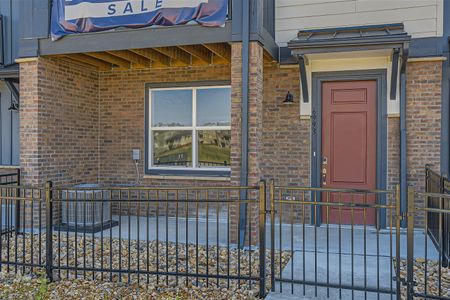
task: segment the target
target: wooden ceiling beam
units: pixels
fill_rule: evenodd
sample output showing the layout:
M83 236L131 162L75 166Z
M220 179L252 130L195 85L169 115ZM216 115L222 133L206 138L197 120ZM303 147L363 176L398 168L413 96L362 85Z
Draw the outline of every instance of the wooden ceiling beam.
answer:
M66 55L62 57L68 58L75 61L92 66L99 68L101 70L111 70L112 66L112 64L89 56L84 54L69 54L71 55Z
M128 61L132 63L133 66L148 67L146 68L151 67L151 60L148 59L142 56L127 50L121 50L117 51L108 51L108 53L120 58Z
M193 56L198 59L208 64L212 64L212 59L213 53L201 45L189 45L187 46L178 46L178 48L179 48Z
M203 46L218 56L224 59L228 62L232 61L231 60L231 48L229 44L225 43L215 43L213 44L204 44Z
M166 56L159 52L152 49L131 49L130 51L136 54L146 58L152 61L153 62L152 67L158 66L158 64L159 64L163 66L170 66L170 57Z
M111 54L104 52L91 52L87 53L84 53L87 55L106 62L116 65L122 68L128 69L132 66L131 65L130 61L123 59Z
M180 63L185 66L187 65L191 65L192 63L192 56L188 53L178 48L174 47L159 47L153 49L171 58L176 63L171 63L171 65L176 65L174 66L180 65Z

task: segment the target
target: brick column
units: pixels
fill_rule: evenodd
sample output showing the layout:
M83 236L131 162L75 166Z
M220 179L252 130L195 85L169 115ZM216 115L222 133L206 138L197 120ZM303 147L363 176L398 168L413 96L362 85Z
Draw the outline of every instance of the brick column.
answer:
M409 62L407 66L407 143L408 185L414 187L416 191L424 191L425 181L425 165L430 164L433 170L440 173L441 137L441 119L442 69L443 61L423 61L421 62ZM423 225L425 220L423 214L416 218L416 226ZM424 206L423 198L417 197L416 200L418 206Z
M98 72L93 69L57 59L41 57L20 62L21 101L20 106L20 149L21 183L25 186L34 186L35 190L27 189L22 191L28 199L21 203L21 215L25 217L25 224L21 225L28 228L33 224L35 229L39 223L39 213L42 220L45 220L45 203L39 208L39 192L37 188L41 189L41 202L45 192L42 190L46 181L53 181L54 186L61 185L67 186L79 183L97 183L98 173ZM55 202L54 209L54 223L59 219L58 206ZM33 214L33 222L30 221Z
M257 185L262 175L260 165L260 161L262 154L262 127L263 105L263 48L258 42L250 42L249 85L248 142L248 183L250 186ZM232 135L231 180L233 186L240 186L241 158L242 109L242 43L233 43L232 48L231 73L232 95ZM258 205L248 205L248 217L250 221L252 234L251 233L252 244L256 243L258 239ZM237 224L239 219L238 209L233 207L231 219L232 219L232 230L231 234L233 242L237 242L238 232ZM257 197L257 193L249 193L249 196L253 199Z
M39 106L38 97L38 60L36 59L20 63L20 80L21 84L20 89L20 146L20 162L21 168L22 184L27 185L36 185L40 183L39 180L38 164L39 160L38 141L39 130L38 121Z
M27 60L20 63L21 100L20 106L20 138L22 181L23 185L37 185L42 186L48 180L54 181L55 184L68 185L79 183L97 183L98 173L98 72L93 69L57 59L40 57L32 60Z

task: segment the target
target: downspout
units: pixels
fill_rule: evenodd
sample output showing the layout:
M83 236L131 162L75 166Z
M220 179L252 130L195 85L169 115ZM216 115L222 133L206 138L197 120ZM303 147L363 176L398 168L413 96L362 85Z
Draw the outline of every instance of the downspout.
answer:
M407 131L406 116L407 118L406 109L407 105L406 88L406 67L408 56L408 45L403 50L402 64L401 68L400 79L400 192L401 208L401 212L407 212L407 194L408 190L407 175ZM406 220L402 220L402 227L406 227Z
M450 62L449 64L450 55L449 51L450 45L449 34L450 36L450 3L447 1L444 2L444 30L442 44L443 55L446 59L442 65L442 80L441 115L441 158L440 169L441 175L447 177L450 173L450 109Z
M241 109L242 113L241 130L241 158L240 181L240 185L244 187L248 185L248 121L249 101L248 97L249 93L249 61L250 39L250 0L243 0L242 13L242 92ZM239 242L238 247L243 248L245 244L247 219L247 203L241 203L239 209ZM247 199L247 192L244 188L240 193L240 199Z
M450 117L450 66L449 62L450 56L448 47L450 42L450 40L446 40L446 47L443 53L446 59L442 64L442 85L441 120L441 163L440 167L441 169L441 175L448 178L450 171Z
M443 71L442 85L441 120L441 163L440 167L441 175L448 178L450 171L450 116L450 52L449 50L450 46L450 40L447 36L444 43L444 55L446 59L443 63Z

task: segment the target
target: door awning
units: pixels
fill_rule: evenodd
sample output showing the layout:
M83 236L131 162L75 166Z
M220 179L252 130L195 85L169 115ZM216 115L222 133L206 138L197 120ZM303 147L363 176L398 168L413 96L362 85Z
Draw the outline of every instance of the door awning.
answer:
M391 48L407 48L412 37L405 32L403 23L397 23L395 24L390 24L363 26L349 27L332 28L308 30L300 30L296 38L288 42L288 47L291 51L293 55L300 55L318 53L352 51L373 50Z
M0 66L0 78L1 80L8 79L17 79L18 81L19 75L19 65L17 64L10 64L12 65Z
M306 70L305 66L308 62L307 55L311 54L362 51L388 49L392 50L391 90L390 95L391 99L394 99L397 93L397 82L399 61L403 72L405 67L411 36L405 31L403 23L396 23L394 24L387 24L363 26L301 30L298 33L296 38L288 42L288 47L291 51L292 55L297 58L300 68L300 74L304 103L309 100Z

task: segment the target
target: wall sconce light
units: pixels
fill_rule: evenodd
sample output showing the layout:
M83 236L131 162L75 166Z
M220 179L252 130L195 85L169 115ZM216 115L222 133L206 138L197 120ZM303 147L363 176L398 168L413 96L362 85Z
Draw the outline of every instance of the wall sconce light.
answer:
M289 93L291 92L289 90L286 96L284 102L283 100L283 104L290 104L294 103L294 98L293 94Z
M15 102L17 101L13 101L12 100L11 105L8 109L10 111L18 111L19 109L19 103Z

